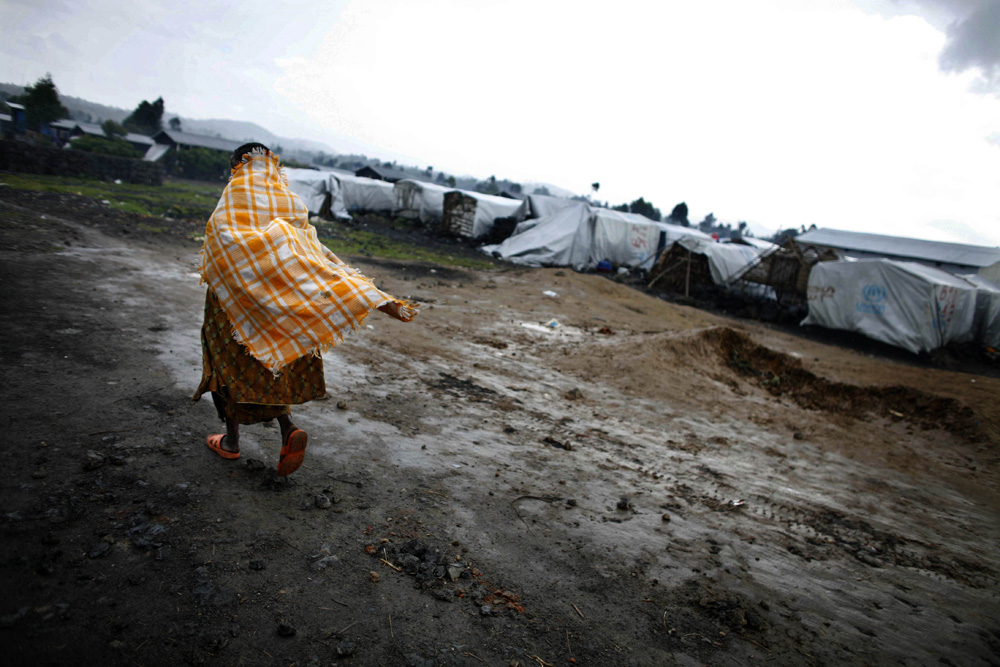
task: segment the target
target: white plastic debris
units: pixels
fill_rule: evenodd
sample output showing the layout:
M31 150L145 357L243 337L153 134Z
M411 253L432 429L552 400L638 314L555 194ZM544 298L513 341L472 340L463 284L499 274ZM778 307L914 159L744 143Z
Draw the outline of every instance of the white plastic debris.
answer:
M554 298L559 296L556 292L549 290L545 290L544 292L543 290L543 295Z

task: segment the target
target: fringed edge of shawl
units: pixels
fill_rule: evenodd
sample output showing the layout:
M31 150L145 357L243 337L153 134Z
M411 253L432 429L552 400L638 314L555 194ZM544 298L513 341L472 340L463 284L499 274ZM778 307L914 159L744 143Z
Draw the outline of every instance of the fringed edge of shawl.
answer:
M405 300L390 298L386 298L364 313L357 322L349 321L350 329L345 333L350 334L359 331L365 319L374 311L389 303L396 303L400 305L398 311L405 311L408 319L396 318L404 322L412 321L419 312L421 304ZM253 354L250 347L245 341L243 334L239 331L234 323L230 319L231 337L244 347L247 353L267 368L275 377L279 374L282 368L295 361L283 363L276 359L271 360L263 359ZM344 329L333 332L336 339L320 343L306 351L302 356L310 355L315 357L319 357L345 340Z

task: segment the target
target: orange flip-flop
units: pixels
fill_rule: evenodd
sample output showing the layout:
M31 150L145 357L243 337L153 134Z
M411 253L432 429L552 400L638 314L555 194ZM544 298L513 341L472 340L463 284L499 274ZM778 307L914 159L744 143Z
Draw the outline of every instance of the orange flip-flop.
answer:
M207 447L223 458L232 460L240 458L240 452L234 452L228 451L222 448L222 440L225 434L214 434L207 437Z
M299 468L303 461L308 439L307 433L305 431L295 428L285 438L279 457L277 472L277 476L287 476Z

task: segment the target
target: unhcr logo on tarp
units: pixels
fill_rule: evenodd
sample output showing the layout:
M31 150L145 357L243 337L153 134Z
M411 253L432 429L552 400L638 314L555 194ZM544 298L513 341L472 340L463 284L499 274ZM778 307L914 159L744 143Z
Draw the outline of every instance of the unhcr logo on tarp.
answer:
M876 284L867 284L862 289L862 295L863 301L857 302L856 307L857 311L863 313L880 315L885 313L886 306L883 302L886 298L887 294L884 286Z

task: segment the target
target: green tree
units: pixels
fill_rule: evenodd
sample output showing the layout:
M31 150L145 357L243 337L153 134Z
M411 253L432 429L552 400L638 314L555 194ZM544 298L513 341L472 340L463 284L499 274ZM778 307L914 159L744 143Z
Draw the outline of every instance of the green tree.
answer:
M162 130L162 119L164 107L162 96L151 103L144 99L137 107L122 123L126 129L138 133L148 135L152 135Z
M651 202L647 202L641 197L629 205L630 212L642 215L654 221L660 221L662 216L660 210L654 206Z
M179 132L182 131L181 121L179 117L174 117L169 120L169 125L171 130Z
M669 218L672 223L687 227L691 225L688 219L688 208L685 202L681 202L674 207Z
M475 188L476 191L486 194L497 194L499 191L495 175L491 175L487 180L476 183Z
M121 137L125 137L128 132L125 127L113 120L107 119L100 125L105 134L109 139L113 139Z
M129 158L135 158L140 157L131 144L121 139L107 139L99 137L89 136L80 136L72 140L69 145L72 150Z
M51 74L48 74L36 81L34 85L26 87L22 95L10 98L11 102L19 103L25 107L28 129L38 131L43 123L49 123L69 116L68 110L60 102L57 88L52 79Z
M454 176L448 176L446 180L446 185L453 188L457 186L457 182Z
M538 187L534 189L532 194L550 196L552 196L551 193L545 185Z

